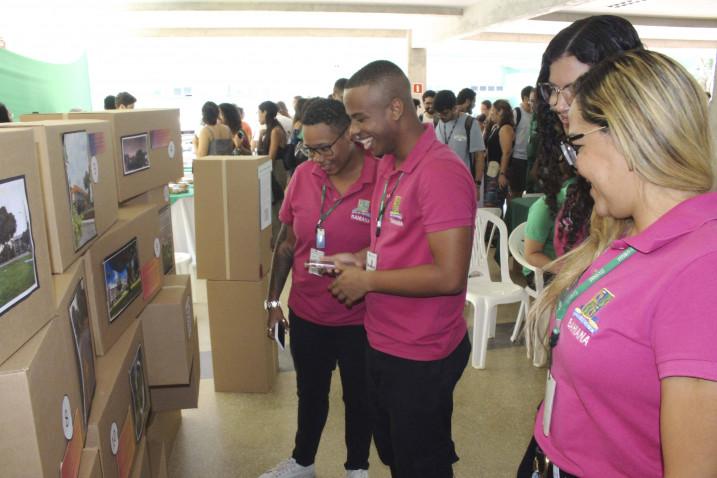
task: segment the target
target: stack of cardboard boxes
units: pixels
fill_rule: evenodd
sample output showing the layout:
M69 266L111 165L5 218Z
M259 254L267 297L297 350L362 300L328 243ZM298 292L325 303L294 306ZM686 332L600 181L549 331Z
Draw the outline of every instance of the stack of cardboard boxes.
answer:
M215 390L223 392L266 392L271 389L278 369L276 344L266 337L266 314L262 305L267 293L271 258L272 215L271 192L271 163L268 157L217 156L203 158L194 163L197 276L206 279Z
M166 462L181 419L181 409L197 407L198 365L197 339L188 276L165 276L172 266L163 261L163 250L171 247L171 223L168 242L162 235L160 197L166 203L162 186L182 176L178 110L140 110L111 113L84 113L57 121L38 116L42 121L8 124L0 128L0 429L0 467L3 477L57 477L59 469L61 477L166 477ZM186 358L184 367L168 371L162 351ZM161 393L156 396L152 385L157 383Z

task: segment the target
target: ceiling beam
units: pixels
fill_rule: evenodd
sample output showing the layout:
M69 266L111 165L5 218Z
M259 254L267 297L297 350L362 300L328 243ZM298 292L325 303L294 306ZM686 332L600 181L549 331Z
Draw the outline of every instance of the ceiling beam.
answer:
M677 17L645 16L639 15L620 15L629 21L634 25L643 26L666 27L697 28L717 28L717 18L699 18ZM578 20L595 14L587 12L576 13L572 12L558 11L532 18L532 20L543 21L564 22L571 23Z
M512 33L484 32L467 37L464 40L475 41L517 42L520 43L540 43L547 44L555 35ZM717 48L717 40L682 40L642 38L642 41L650 48Z
M430 15L445 16L462 16L465 10L460 7L421 5L346 3L274 2L217 1L197 2L170 1L168 2L131 2L125 7L131 11L249 11L329 13L363 13L396 14Z
M465 9L462 17L456 19L450 18L444 19L424 41L428 43L465 37L477 34L496 24L518 20L528 19L564 8L568 5L576 6L592 0L483 0Z
M144 37L320 37L341 37L345 38L360 37L407 38L409 30L396 30L383 29L373 30L363 29L332 29L310 28L155 28L153 29L137 29L131 30L134 35Z

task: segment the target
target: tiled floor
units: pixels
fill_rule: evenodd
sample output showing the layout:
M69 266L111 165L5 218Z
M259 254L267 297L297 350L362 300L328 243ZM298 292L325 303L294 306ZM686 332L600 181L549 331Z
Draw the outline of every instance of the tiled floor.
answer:
M254 478L291 454L296 424L295 374L287 351L280 359L280 371L274 390L268 394L240 394L214 393L212 378L202 378L200 388L199 409L183 411L183 422L169 465L169 476L173 478L219 477ZM508 342L518 306L504 306L499 309L496 338L491 341L485 371L467 367L455 392L454 438L461 460L453 467L457 478L498 478L515 476L515 470L530 437L535 409L542 396L545 372L532 367L526 357L524 347ZM343 406L339 381L336 376L331 391L331 410L316 460L317 476L321 478L339 478L344 476L345 448L343 442ZM196 304L195 309L199 319L200 348L203 352L202 377L211 377L211 358L206 304ZM374 478L387 478L391 475L372 449L370 476Z

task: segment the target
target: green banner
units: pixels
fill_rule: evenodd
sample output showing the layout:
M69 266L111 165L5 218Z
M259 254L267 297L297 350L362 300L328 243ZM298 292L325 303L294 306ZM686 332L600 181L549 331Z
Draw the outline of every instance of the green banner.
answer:
M75 107L89 111L91 107L91 101L87 60L86 54L77 61L69 64L55 64L38 61L0 49L0 102L4 103L13 114L16 122L22 114L37 112L45 113L58 112L68 112Z

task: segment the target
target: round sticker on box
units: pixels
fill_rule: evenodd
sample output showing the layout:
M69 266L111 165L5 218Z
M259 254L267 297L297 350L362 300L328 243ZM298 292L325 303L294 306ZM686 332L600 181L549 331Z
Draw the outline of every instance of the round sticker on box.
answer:
M161 253L161 246L159 238L155 238L154 243L154 252L156 257L159 258Z
M99 168L98 161L96 157L97 156L92 156L90 163L91 176L92 180L95 184L99 182Z
M111 425L110 437L111 451L113 455L117 455L119 445L118 428L116 422L113 422Z
M73 420L69 397L65 395L62 402L62 422L64 435L67 440L71 440L74 434L73 427Z
M163 194L164 200L165 202L169 202L170 198L169 187L168 185L165 185L163 189Z
M176 151L176 149L174 141L170 141L167 147L167 152L170 159L174 159Z

